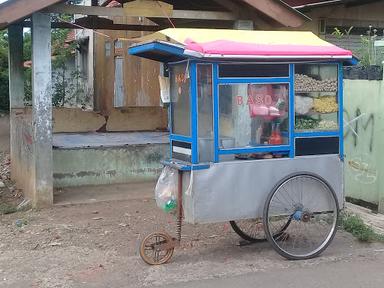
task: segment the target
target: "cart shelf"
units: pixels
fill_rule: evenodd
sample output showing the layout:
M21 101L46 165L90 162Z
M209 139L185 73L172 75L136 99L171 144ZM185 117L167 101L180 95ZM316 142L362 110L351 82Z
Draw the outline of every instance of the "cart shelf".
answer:
M304 117L309 116L307 117L322 115L327 115L336 114L340 111L330 112L320 112L312 110L304 114L300 114L296 113L296 117Z
M295 89L295 93L298 94L306 94L319 93L317 94L324 93L333 94L337 94L338 91L337 90L331 91L296 91ZM323 95L321 96L325 96L327 95ZM335 95L331 95L329 96L333 96Z

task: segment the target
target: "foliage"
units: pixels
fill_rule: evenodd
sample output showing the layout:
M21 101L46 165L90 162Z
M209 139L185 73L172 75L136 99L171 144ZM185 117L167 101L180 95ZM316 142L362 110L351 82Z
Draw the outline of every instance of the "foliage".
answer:
M341 222L342 228L346 231L350 233L359 240L365 242L384 241L384 235L379 234L374 231L370 226L366 225L362 219L358 216L353 214L345 213L342 216Z
M370 24L368 31L367 29L366 35L360 35L361 39L361 47L359 52L360 58L360 64L365 67L376 64L376 60L374 48L374 43L377 37L377 29L372 29L372 27Z
M81 74L78 70L72 71L74 67L68 67L68 63L74 60L77 43L66 43L67 37L71 29L51 29L52 65L52 78L53 80L52 95L53 106L63 106L73 99L79 99L78 94L85 95L84 83L81 78ZM7 30L0 31L0 110L9 110L8 66L8 39ZM32 73L31 68L24 68L25 90L24 99L25 105L31 105L32 99ZM23 55L24 61L28 61L32 59L32 42L31 31L29 30L24 32L24 38ZM73 16L67 15L62 15L54 14L51 21L72 21ZM77 4L80 1L70 1Z
M0 203L0 215L5 214L3 215L8 214L15 213L17 211L17 207L13 205L6 203Z
M338 27L334 27L334 31L332 33L336 38L340 39L344 37L345 36L349 36L351 32L354 27L352 26L348 29L344 29L344 32L341 31Z
M0 110L8 110L9 108L9 96L8 75L8 41L6 31L0 31Z
M360 35L360 49L356 52L360 60L359 65L366 67L373 65L381 65L381 63L384 59L384 54L376 53L375 49L374 44L378 37L377 33L377 29L374 29L371 24L367 30L365 35ZM338 27L334 27L334 32L333 30L332 35L339 39L347 37L349 38L354 27L352 25L349 29L345 29L342 31Z

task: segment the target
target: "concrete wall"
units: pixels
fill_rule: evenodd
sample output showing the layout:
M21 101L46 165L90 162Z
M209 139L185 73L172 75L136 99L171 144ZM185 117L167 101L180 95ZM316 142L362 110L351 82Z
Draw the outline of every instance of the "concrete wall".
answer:
M111 184L116 183L124 183L138 181L155 180L159 176L162 169L161 160L169 156L169 144L150 144L148 145L132 145L123 147L109 148L81 149L54 149L53 160L54 158L54 187L62 187L86 185Z
M344 118L346 123L345 130L345 164L346 196L362 200L376 204L380 204L384 197L384 190L383 186L384 182L384 155L382 151L384 140L384 123L383 119L384 101L384 81L354 80L344 80Z
M107 117L93 111L84 111L78 108L53 108L53 133L59 133L93 132L98 131L108 132L143 131L166 130L168 117L167 110L161 107L133 107L120 110L113 110L110 116ZM31 107L17 110L18 117L24 119L24 123L31 123Z
M154 144L152 145L136 145L116 148L80 149L54 149L53 153L54 161L54 186L58 187L97 184L120 183L131 181L136 181L154 179L160 174L162 166L159 161L169 156L169 144ZM53 108L53 120L54 132L67 132L122 131L152 131L158 129L165 130L167 126L167 111L160 107L140 107L121 110L115 110L108 118L92 111L84 111L74 108ZM11 169L12 177L28 198L33 198L29 187L34 187L32 171L33 160L32 115L31 107L11 110L10 116L12 120L11 127L11 145L14 150Z

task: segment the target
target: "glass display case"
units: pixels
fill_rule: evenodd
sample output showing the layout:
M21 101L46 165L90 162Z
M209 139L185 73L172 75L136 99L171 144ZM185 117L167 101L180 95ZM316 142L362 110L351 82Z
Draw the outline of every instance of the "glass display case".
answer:
M198 135L199 161L202 162L206 162L213 161L214 150L213 148L214 144L213 119L213 98L212 75L212 64L196 64L197 80L197 107L198 115Z
M288 111L289 103L288 84L278 84L280 83L268 84L240 83L242 84L223 84L219 86L219 107L220 139L219 143L221 149L253 147L263 145L282 145L288 143Z
M195 63L191 64L185 61L170 65L171 101L170 118L172 153L172 158L194 163L202 163L228 161L239 159L259 159L300 156L325 153L334 154L340 153L340 137L342 129L339 124L341 120L340 110L342 106L339 88L340 67L338 63L253 64L243 63L239 66L235 64ZM327 143L327 146L319 143Z
M190 119L191 114L190 103L190 86L189 69L186 62L170 66L170 76L171 112L171 130L173 134L188 136L192 135L191 134L191 123Z
M294 86L295 92L295 132L336 131L340 128L338 122L339 116L338 68L337 64L295 64Z

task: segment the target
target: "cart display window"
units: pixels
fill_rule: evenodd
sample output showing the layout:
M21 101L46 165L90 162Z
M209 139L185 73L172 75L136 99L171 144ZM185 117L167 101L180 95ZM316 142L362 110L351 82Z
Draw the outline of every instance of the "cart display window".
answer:
M242 83L240 84L227 84L219 85L219 118L220 136L219 143L220 149L256 147L262 145L284 145L288 144L288 135L289 87L286 83L264 84Z
M336 131L339 129L338 120L339 107L338 98L338 67L334 64L295 64L295 130L299 132L326 131Z
M171 101L171 123L172 133L180 135L189 136L191 135L190 114L190 80L188 76L188 68L187 63L182 63L170 67L170 79Z
M213 161L214 153L214 147L213 143L214 139L213 126L213 108L212 73L212 64L196 64L197 74L197 88L198 120L198 134L199 156L199 161L204 162Z

